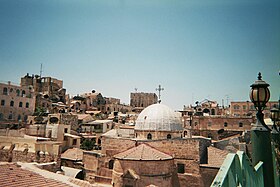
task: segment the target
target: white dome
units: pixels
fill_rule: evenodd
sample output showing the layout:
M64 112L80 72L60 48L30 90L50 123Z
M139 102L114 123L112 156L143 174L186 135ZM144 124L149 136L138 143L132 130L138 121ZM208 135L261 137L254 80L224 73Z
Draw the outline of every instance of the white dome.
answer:
M166 105L160 104L153 104L144 109L139 115L136 121L135 130L145 130L166 131L181 131L183 130L182 123L180 116L178 115L168 107Z

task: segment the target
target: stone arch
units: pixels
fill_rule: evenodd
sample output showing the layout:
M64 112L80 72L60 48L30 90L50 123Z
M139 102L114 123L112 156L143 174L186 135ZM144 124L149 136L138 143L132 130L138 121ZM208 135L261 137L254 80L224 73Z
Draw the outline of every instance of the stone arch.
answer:
M171 134L167 134L167 139L171 139Z
M147 136L147 139L152 139L152 134L150 132Z

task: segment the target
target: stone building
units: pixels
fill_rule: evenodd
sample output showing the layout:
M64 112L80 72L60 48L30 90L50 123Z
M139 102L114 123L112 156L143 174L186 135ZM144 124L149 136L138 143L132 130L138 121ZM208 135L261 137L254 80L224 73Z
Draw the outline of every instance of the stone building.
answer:
M233 116L255 116L256 114L256 110L253 103L248 101L234 101L236 102L231 102L230 109L230 114ZM270 101L265 105L268 106L264 109L263 114L264 112L264 118L270 118L270 110L275 107L276 108L278 108L279 104L279 102L278 101Z
M184 116L184 124L185 128L190 129L191 129L193 135L198 135L214 139L215 140L222 139L233 135L240 134L245 131L250 131L251 127L251 125L255 120L255 118L251 116L239 116L241 117L233 116L216 115L214 116L192 116L192 119L190 123L190 116Z
M26 86L22 86L12 85L9 81L8 84L0 83L0 98L1 102L0 107L0 121L26 121L28 117L28 115L32 115L34 113L35 105L35 99L33 89L34 88Z
M182 126L182 121L178 115L169 108L161 104L155 104L144 109L137 118L134 133L132 133L130 128L128 133L125 129L114 129L102 135L101 146L101 151L85 151L83 157L85 173L86 173L85 179L92 183L97 182L101 182L111 184L114 186L147 186L151 185L158 186L204 186L204 181L200 166L202 164L207 164L207 147L211 144L210 139L202 137L194 137L192 138L184 137L184 130Z
M105 112L105 104L106 102L104 98L101 93L95 92L94 90L90 93L85 93L80 96L85 99L84 102L86 105L86 110L96 110L100 111Z
M149 106L150 105L154 104L158 102L158 98L156 94L155 93L151 93L135 92L136 93L131 93L130 96L130 106L132 106L134 108L139 108L143 109Z
M41 77L38 75L33 75L31 76L27 73L28 74L21 78L21 86L26 86L31 87L34 89L34 93L36 96L36 107L42 108L51 112L52 108L52 103L62 102L62 103L66 104L66 89L63 88L63 81L55 78L49 77Z
M105 97L106 102L105 107L105 109L107 114L114 112L118 112L125 113L130 112L132 111L132 107L128 105L124 104L122 104L120 103L120 99L109 97Z

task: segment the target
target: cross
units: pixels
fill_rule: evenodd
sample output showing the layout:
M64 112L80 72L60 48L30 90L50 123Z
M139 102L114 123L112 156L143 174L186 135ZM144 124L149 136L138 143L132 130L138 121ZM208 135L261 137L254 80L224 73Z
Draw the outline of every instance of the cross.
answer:
M159 93L159 104L161 102L160 97L161 97L161 93L160 95L161 91L163 91L165 89L161 87L161 86L160 84L158 88L156 88L156 91L160 92Z

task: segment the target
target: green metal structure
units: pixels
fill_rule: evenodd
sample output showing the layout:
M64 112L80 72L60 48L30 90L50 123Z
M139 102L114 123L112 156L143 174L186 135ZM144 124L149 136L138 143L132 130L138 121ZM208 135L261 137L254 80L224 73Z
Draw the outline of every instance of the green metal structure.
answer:
M257 187L263 187L264 185L263 174L263 162L260 161L256 166L253 166L246 154L242 151L238 151L236 154L232 153L228 154L223 164L220 169L211 185L211 187L232 187L236 186Z
M253 167L253 165L250 160L247 156L243 151L238 151L236 154L232 153L228 154L223 164L220 169L210 187L264 187L264 181L263 162L261 161ZM275 146L275 144L272 144L273 151L272 149L273 162L274 178L274 184L276 187L280 187L279 168L279 163L277 154L278 150Z

